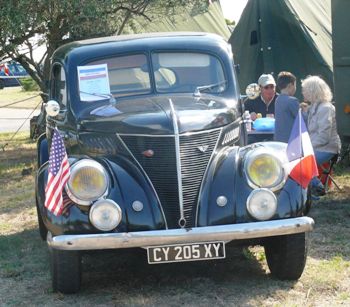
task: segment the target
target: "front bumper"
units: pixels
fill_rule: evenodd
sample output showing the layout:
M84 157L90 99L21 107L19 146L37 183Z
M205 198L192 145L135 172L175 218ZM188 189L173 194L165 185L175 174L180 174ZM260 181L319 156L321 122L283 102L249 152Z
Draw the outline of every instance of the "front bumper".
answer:
M188 229L180 229L160 230L123 233L84 234L78 235L61 235L53 237L49 233L47 239L48 245L55 249L66 250L87 250L110 249L128 248L154 246L184 243L194 243L212 241L230 241L235 240L260 238L306 232L312 231L314 224L314 220L309 217L299 217L289 219L226 225L199 227Z

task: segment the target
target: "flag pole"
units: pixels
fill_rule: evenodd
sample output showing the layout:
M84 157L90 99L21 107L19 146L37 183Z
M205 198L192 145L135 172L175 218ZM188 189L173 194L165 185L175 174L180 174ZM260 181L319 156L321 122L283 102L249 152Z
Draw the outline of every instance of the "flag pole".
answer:
M304 156L302 140L302 132L301 123L302 117L301 110L299 107L298 113L299 123L298 121L299 127L299 131L300 141L300 145L299 143L302 152L301 154L302 158ZM303 193L302 189L303 189L302 185L300 185L300 195L301 199L300 200L300 204L304 205L303 204ZM300 168L300 172L299 173L301 177L302 175L302 163L299 163ZM302 178L299 179L301 179L300 182L302 182ZM301 157L300 160L302 159Z

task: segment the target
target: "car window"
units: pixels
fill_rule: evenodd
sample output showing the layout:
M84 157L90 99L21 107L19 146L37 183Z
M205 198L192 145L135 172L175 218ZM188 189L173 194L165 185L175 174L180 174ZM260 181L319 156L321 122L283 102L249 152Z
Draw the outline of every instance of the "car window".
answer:
M26 75L27 73L25 69L24 69L22 65L21 65L17 63L13 62L9 64L8 65L9 70L12 76L13 75Z
M142 54L133 55L116 57L90 62L86 65L92 65L107 64L110 89L111 94L115 97L144 94L151 92L151 86L149 72L149 67L146 55Z
M220 93L226 90L227 85L223 68L219 59L211 55L202 53L174 52L164 52L160 53L152 53L152 63L155 77L156 89L159 92L165 93L180 92L193 92L200 87L202 91L213 93Z
M10 70L14 73L21 74L25 74L26 72L26 71L21 64L14 63L14 64L9 65Z
M51 98L57 101L60 105L65 106L67 105L67 99L66 82L66 78L64 69L62 65L58 63L55 63L52 69L51 84L50 88L51 92Z
M26 71L23 67L22 65L16 65L16 67L19 73L24 73L22 74L26 73Z

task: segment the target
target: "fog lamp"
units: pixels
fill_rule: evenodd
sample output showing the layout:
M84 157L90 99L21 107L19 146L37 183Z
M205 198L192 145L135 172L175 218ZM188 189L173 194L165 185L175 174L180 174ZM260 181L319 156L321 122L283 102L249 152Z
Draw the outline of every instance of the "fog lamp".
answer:
M277 199L274 193L268 189L263 188L257 189L252 191L247 200L247 210L251 216L258 220L267 220L271 218L276 212L277 206Z
M95 202L91 207L89 217L92 224L98 229L104 231L108 231L112 230L118 226L120 222L122 217L122 213L121 209L118 204L111 200L107 199L102 199Z

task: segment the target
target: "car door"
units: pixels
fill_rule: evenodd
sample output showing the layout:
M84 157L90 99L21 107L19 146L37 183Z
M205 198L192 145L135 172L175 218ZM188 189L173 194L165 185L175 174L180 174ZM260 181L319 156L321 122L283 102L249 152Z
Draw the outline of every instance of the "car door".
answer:
M49 140L51 137L52 129L57 128L61 135L64 141L68 153L73 146L77 145L77 140L76 123L74 118L69 111L69 103L68 98L66 76L65 67L60 63L54 63L51 70L50 87L50 99L55 101L59 103L60 109L59 114L53 118L48 116L47 120L47 124L49 136Z

